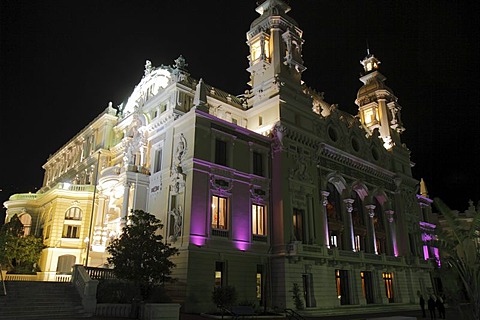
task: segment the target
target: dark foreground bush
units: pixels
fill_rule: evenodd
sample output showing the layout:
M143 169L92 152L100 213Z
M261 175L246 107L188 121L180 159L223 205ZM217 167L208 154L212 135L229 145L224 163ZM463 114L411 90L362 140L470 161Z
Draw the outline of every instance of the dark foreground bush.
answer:
M97 289L97 303L130 303L133 301L142 301L140 286L128 281L110 280L100 280ZM164 287L160 286L151 287L149 294L149 298L143 302L158 303L164 303L171 302L171 300L166 293Z

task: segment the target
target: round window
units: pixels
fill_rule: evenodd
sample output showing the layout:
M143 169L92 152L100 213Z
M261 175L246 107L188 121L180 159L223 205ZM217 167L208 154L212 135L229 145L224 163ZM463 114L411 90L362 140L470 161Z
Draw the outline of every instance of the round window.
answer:
M379 160L379 154L377 149L375 148L373 148L372 151L372 155L374 159L375 160Z
M358 152L360 150L360 146L358 140L356 138L352 138L351 142L352 146L352 147L354 150L354 151Z
M329 127L328 130L328 134L330 138L333 142L336 142L338 139L337 131L332 127Z

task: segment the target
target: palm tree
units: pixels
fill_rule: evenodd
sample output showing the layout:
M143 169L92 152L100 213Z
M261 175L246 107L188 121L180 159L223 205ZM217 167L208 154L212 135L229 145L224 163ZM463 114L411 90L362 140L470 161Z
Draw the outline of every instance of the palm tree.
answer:
M464 314L464 319L480 319L480 210L473 211L472 217L461 220L445 203L436 197L433 202L443 216L445 223L439 226L437 234L437 245L441 251L443 273L449 275L452 280L452 274L458 278L464 287L465 293L470 303L468 308L461 308L460 312Z

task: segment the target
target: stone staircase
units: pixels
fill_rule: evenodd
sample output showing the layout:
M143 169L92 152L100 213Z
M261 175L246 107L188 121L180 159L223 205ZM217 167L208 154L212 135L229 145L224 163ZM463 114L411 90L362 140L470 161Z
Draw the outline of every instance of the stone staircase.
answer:
M0 286L0 320L21 320L60 319L64 320L88 317L91 315L85 313L82 306L80 297L71 283L30 281L5 281L7 295L3 296L3 288Z

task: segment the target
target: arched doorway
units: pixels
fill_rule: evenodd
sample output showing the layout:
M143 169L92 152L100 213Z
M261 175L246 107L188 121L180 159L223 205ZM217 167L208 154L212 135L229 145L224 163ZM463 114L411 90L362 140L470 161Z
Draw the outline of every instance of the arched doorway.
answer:
M74 266L76 258L74 255L63 255L58 257L57 268L56 270L57 274L71 274L72 272L72 267Z

